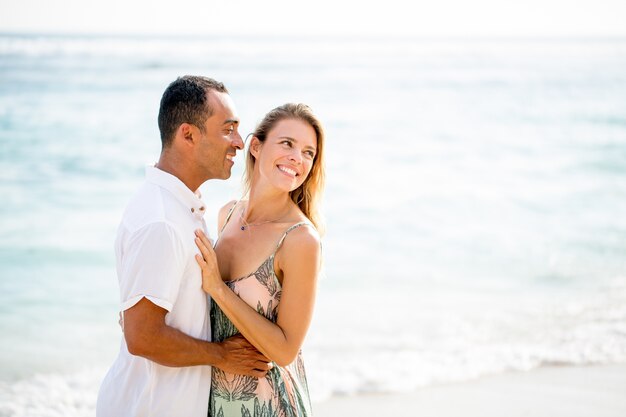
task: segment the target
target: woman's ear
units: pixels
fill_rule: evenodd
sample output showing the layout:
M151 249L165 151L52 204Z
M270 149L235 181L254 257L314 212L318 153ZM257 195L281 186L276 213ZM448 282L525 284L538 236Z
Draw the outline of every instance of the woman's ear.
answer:
M256 136L252 136L249 149L250 149L250 153L256 158L254 159L258 159L259 154L263 144Z

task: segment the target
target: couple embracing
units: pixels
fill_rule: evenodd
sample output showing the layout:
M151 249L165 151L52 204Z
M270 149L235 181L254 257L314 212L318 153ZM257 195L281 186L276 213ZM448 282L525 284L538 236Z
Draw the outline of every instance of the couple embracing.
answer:
M311 320L321 260L318 205L324 184L323 150L324 136L322 125L306 104L285 104L270 111L256 127L245 155L244 198L226 204L218 213L218 235L214 244L208 239L204 217L206 209L197 189L208 179L229 179L236 151L245 148L238 130L239 121L232 99L223 84L207 77L184 76L171 83L162 96L158 119L163 151L156 166L146 168L146 180L128 204L119 227L115 247L124 335L118 356L102 383L97 402L97 417L311 416L311 409L306 377L300 350Z

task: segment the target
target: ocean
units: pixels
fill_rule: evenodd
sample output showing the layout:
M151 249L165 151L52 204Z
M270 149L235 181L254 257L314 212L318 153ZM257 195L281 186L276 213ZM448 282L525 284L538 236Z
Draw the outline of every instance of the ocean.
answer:
M318 402L335 395L405 392L433 384L470 380L485 375L547 366L624 363L626 354L626 39L553 39L326 37L217 37L77 36L0 34L0 396L0 417L93 416L99 383L119 350L118 296L112 243L124 206L143 179L145 165L156 162L160 148L156 119L160 97L166 86L179 75L201 73L226 83L242 118L241 135L249 133L268 110L289 101L309 103L327 129L327 187L323 205L328 230L323 240L324 266L314 321L303 350L313 399ZM240 195L243 158L238 155L231 180L206 182L201 191L209 209L207 221L215 236L215 212L225 202Z

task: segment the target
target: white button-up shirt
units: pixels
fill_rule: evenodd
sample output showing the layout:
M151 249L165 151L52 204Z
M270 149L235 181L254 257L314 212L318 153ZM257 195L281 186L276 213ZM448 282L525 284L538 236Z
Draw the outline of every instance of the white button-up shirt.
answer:
M203 217L205 210L203 202L176 177L154 167L146 167L146 181L129 203L122 219L115 244L116 266L120 289L121 311L130 308L144 297L168 311L165 317L165 323L197 339L210 340L211 335L207 296L201 288L201 270L194 257L199 251L194 242L194 231L199 228L207 232ZM96 413L98 417L177 417L203 417L207 415L209 394L211 382L211 370L210 366L166 367L144 358L129 353L123 337L119 355L103 381L99 393Z

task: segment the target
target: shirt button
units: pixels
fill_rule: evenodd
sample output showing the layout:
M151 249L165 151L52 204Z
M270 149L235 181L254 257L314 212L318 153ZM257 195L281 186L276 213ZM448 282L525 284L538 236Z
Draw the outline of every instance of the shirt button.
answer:
M195 212L195 208L191 208L191 212L194 213Z
M202 207L201 206L199 210L201 211L204 211L205 209L205 207L203 206Z

